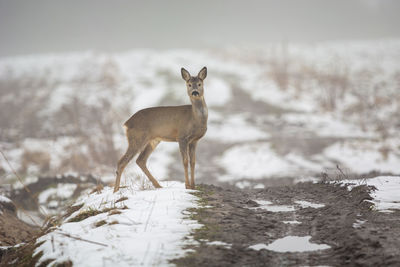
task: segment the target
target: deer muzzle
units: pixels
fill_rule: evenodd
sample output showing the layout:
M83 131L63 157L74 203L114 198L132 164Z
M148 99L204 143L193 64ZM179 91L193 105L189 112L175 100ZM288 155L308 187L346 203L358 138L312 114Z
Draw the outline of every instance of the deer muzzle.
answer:
M200 95L198 91L194 91L190 94L192 94L192 96L199 96Z

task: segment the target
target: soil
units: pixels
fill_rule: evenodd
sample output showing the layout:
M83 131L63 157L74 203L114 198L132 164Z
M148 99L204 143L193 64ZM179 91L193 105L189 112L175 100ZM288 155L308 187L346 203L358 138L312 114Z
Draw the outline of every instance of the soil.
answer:
M12 247L18 244L25 243L34 242L38 233L39 233L39 229L23 222L17 217L16 212L16 207L11 203L0 202L0 262L0 266L3 266L5 262L3 259L8 258L10 253L14 255L16 248Z
M203 207L192 211L192 216L205 226L191 234L198 244L187 246L194 251L189 253L183 258L171 261L179 266L310 266L320 265L335 266L400 266L400 210L392 213L384 213L374 210L369 202L371 188L364 186L359 186L350 191L343 187L329 183L301 183L291 186L270 187L265 189L243 191L239 189L224 189L216 186L202 185L199 195ZM286 253L276 252L264 249L257 251L248 247L259 243L268 244L278 239L289 235L296 236L313 236L309 242L330 245L330 249L307 252ZM271 212L264 209L256 208L258 204L253 200L267 200L280 205L296 205L294 201L301 200L326 205L320 208L302 208L297 205L294 212ZM223 246L210 245L208 241L221 241L232 245L230 249ZM286 224L282 221L300 221L302 224ZM361 220L366 222L357 225Z
M199 208L189 210L190 217L205 226L193 232L187 239L197 241L186 247L192 250L185 257L173 260L172 263L181 266L344 266L400 266L400 211L385 213L374 210L370 200L370 192L374 189L364 185L358 186L349 191L345 187L332 183L309 183L281 186L271 186L264 189L253 189L245 190L232 187L222 187L211 185L199 185L195 194L199 197ZM2 206L0 218L0 246L11 246L23 242L27 244L17 248L0 249L0 264L24 260L28 265L37 261L32 255L35 245L34 236L38 233L38 229L24 223L17 218L14 205ZM287 236L311 236L311 243L330 245L329 249L307 252L288 252L284 253L263 249L257 251L248 247L258 244L269 244L278 239ZM287 212L273 212L260 208L256 200L265 200L277 205L294 205L296 210ZM325 205L319 208L303 208L294 202L300 200ZM211 241L221 241L231 246L211 245ZM299 224L288 224L283 221L299 221Z
M16 210L15 206L11 203L0 202L0 246L4 247L13 246L22 242L25 242L31 239L37 232L37 228L31 226L19 220L16 214Z

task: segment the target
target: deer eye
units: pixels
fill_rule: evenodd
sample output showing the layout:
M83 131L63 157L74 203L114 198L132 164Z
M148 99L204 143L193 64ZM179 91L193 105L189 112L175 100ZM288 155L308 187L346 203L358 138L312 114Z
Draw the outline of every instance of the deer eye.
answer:
M190 87L193 85L189 84L189 88Z
M201 85L199 82L198 86L200 87Z

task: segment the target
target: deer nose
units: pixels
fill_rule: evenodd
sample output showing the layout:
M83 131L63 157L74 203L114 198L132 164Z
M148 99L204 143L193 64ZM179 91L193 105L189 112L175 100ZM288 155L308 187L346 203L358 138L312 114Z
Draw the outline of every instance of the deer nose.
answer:
M193 91L192 94L192 96L199 96L199 92L197 91Z

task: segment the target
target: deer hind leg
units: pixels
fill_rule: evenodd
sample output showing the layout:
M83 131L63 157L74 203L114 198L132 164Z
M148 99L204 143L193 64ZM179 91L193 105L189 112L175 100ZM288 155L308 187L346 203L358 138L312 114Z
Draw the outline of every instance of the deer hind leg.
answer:
M195 189L195 167L196 157L195 153L197 144L197 141L195 141L189 144L189 157L190 161L191 177L190 185L191 189Z
M136 161L137 165L139 166L149 179L152 183L155 188L161 188L160 184L157 181L152 175L149 171L146 165L148 159L150 155L154 150L159 143L161 141L150 141L146 146L142 152L141 152Z
M137 146L136 146L133 144L129 144L129 146L126 152L121 158L118 162L116 174L116 179L114 189L114 193L118 191L119 189L120 183L120 179L123 172L125 168L132 158L137 154L138 150Z
M188 143L185 141L179 141L179 146L182 158L184 168L185 178L185 185L186 189L190 189L191 188L190 186L188 174Z

